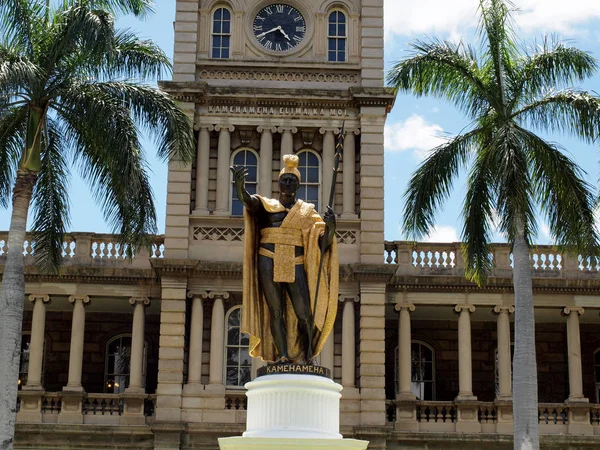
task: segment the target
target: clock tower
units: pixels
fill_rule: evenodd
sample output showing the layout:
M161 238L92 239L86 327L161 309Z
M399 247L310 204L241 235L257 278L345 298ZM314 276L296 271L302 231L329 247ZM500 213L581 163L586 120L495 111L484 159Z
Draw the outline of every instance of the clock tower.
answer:
M342 425L385 425L384 354L385 279L373 267L384 264L384 125L396 95L384 87L384 55L383 0L177 0L173 80L160 85L177 99L192 119L197 137L197 159L188 167L174 160L169 163L165 249L165 260L155 264L161 276L163 313L176 323L161 322L161 347L156 422L219 422L231 386L243 386L256 372L258 361L228 360L228 321L238 313L242 296L243 208L234 191L229 166L242 164L248 168L247 190L269 197L277 196L277 179L285 154L297 154L302 181L297 195L323 212L332 189L335 141L343 129L345 144L336 184L334 209L337 216L341 279L340 298L343 303L343 323L340 309L336 331L321 354L321 364L333 369L335 380L344 385ZM364 322L367 333L354 333L359 316L373 319ZM210 361L197 355L198 349L210 350ZM186 367L179 377L173 373L172 367ZM182 339L172 339L173 329L183 333ZM187 312L183 315L174 316L171 308ZM210 328L210 338L201 332ZM342 333L345 349L342 359ZM187 352L178 351L182 344Z

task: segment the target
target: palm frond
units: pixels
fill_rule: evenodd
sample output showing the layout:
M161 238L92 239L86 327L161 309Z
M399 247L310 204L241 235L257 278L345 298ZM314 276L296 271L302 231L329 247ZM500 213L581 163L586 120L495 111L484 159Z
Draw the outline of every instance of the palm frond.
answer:
M119 77L124 77L130 79L141 79L143 80L160 78L165 70L170 70L171 66L169 59L159 46L149 40L143 40L127 30L121 30L115 34L113 46L111 50L106 56L105 75L108 79L113 79Z
M497 86L500 94L499 99L502 106L496 110L506 113L508 104L508 80L512 71L512 62L516 53L516 45L514 41L514 37L512 20L510 13L514 7L509 0L480 0L481 21L479 27L479 31L481 38L485 45L488 62L493 69L495 85Z
M388 74L387 80L390 85L400 90L410 92L418 96L432 95L437 97L446 99L471 116L475 116L495 101L493 97L489 96L478 66L477 59L472 48L459 44L443 41L434 40L430 42L416 41L412 45L414 52L413 56L395 65Z
M34 46L34 28L38 26L44 16L44 7L41 2L34 2L27 0L0 0L0 41L4 44L17 50L21 50L30 56L33 54Z
M554 88L582 81L591 76L598 68L597 60L588 53L573 47L566 46L563 42L557 41L545 36L542 44L535 53L526 55L520 58L515 78L518 82L513 95L513 103L522 99L526 102L536 99L551 87Z
M547 216L550 230L557 243L572 251L578 251L590 256L598 255L600 246L600 239L595 223L594 212L595 200L592 186L585 181L583 172L576 163L563 153L557 145L546 141L528 130L518 128L521 140L531 160L532 178L535 184L535 192L543 211Z
M513 118L521 123L525 123L535 130L563 133L579 138L588 143L594 143L600 136L600 98L588 92L572 89L566 89L559 91L551 91L540 99L531 103L513 114Z
M21 56L5 45L0 44L0 104L9 102L11 98L21 95L28 95L31 86L35 85L39 82L41 71L38 66L26 57Z
M14 108L0 109L0 206L5 208L9 206L11 201L12 187L17 169L17 165L25 146L25 139L27 119L27 111L26 107L12 107Z
M143 18L154 11L153 10L154 0L88 0L79 3L85 4L92 9L101 10L105 10L114 15L119 15L132 14L139 18Z
M475 147L478 137L485 130L479 129L457 136L448 142L435 148L415 172L410 179L408 187L404 195L405 205L403 219L403 227L409 238L417 240L426 235L434 224L435 214L436 209L448 198L454 180L458 174L461 167L465 165L470 151Z
M190 164L195 156L196 151L192 125L190 119L175 103L168 94L154 87L145 85L125 82L114 81L89 84L80 87L99 94L122 102L130 111L135 122L140 124L154 137L157 148L157 155L164 160L175 158Z
M70 223L70 206L68 196L68 182L70 174L65 156L69 149L63 138L63 132L57 127L57 123L53 120L48 118L42 145L42 163L34 189L32 199L33 222L32 231L35 242L35 255L36 263L43 273L54 273L61 264L64 235Z
M463 253L465 261L465 275L468 279L481 285L485 283L492 270L492 262L489 257L491 250L490 242L491 238L491 224L495 203L493 189L493 168L490 163L493 158L490 154L493 149L489 145L493 139L489 132L479 135L479 145L481 149L476 158L467 182L467 191L463 205L464 224L462 233L463 241Z
M148 178L146 165L138 138L138 133L127 105L104 92L93 89L94 85L73 85L71 90L62 93L63 107L54 106L66 124L64 133L69 140L71 148L75 149L74 158L82 176L90 185L94 197L101 207L105 219L115 233L119 234L121 242L136 245L147 244L147 235L156 232L156 219L152 191ZM86 124L80 121L81 116L86 116Z
M44 65L48 73L53 72L54 68L62 59L71 57L75 53L81 55L86 65L100 64L106 52L110 51L113 42L114 30L114 17L104 10L91 10L87 7L76 5L59 11L53 17L53 22L48 31L49 37L47 41L49 46L43 53Z

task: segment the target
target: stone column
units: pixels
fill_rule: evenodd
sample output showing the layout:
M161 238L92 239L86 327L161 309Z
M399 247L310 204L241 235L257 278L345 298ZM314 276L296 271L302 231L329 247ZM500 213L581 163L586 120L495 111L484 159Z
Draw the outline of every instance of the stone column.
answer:
M31 328L31 333L29 362L27 382L23 389L26 390L39 390L43 389L41 382L43 360L44 346L45 324L46 308L45 304L50 301L49 295L30 295L29 300L34 304Z
M512 434L514 430L513 425L512 379L511 335L510 332L510 314L514 313L514 306L507 306L499 305L494 307L493 311L497 316L497 338L498 360L498 392L495 401L497 409L497 419L496 432L502 434Z
M211 125L201 125L199 131L196 170L196 190L194 214L199 215L209 215L208 204L209 165L210 143L210 132L215 128Z
M584 307L568 306L563 309L562 314L567 317L567 334L568 356L569 378L569 397L566 401L569 407L567 434L582 435L594 435L594 430L590 422L590 418L589 399L585 398L583 394L582 371L581 350L579 316L583 315L584 311Z
M402 304L396 304L395 308L399 313L399 323L398 334L399 338L398 355L398 361L399 387L397 399L410 401L415 400L415 396L412 392L411 386L412 378L411 368L412 364L411 353L412 355L412 345L411 322L410 314L416 309L413 304L404 303Z
M76 295L69 297L69 302L73 303L74 307L73 311L69 361L68 382L64 388L61 396L62 406L58 418L58 423L80 424L83 423L83 414L82 409L84 394L84 390L81 383L84 344L85 322L85 305L91 301L88 296Z
M355 191L356 187L355 176L355 170L356 158L355 153L356 146L355 135L356 131L350 130L346 132L344 143L344 148L342 161L343 185L343 209L342 218L356 218L355 205Z
M69 362L68 381L67 385L62 389L65 391L73 391L82 392L83 388L81 383L82 375L82 368L84 344L85 322L85 307L90 301L88 296L75 295L69 297L69 302L74 304L72 324Z
M281 140L280 163L280 168L284 168L284 163L283 156L289 154L294 154L293 138L294 134L298 132L298 129L295 127L278 127L278 132L282 134Z
M348 296L340 295L340 301L344 304L343 308L342 323L342 385L344 389L349 388L355 388L356 382L356 346L355 323L355 318L354 303L359 301L358 295L352 296Z
M323 169L322 190L323 196L322 203L327 202L331 187L333 175L334 160L336 140L335 134L339 133L339 129L335 128L321 128L320 133L324 135L323 140L323 144L322 165Z
M214 298L212 313L211 329L210 350L210 367L209 384L211 388L224 389L223 373L224 343L224 330L225 322L224 305L223 301L229 298L229 292L210 292L209 298Z
M579 316L584 314L584 308L572 306L568 306L563 309L562 314L567 317L567 333L568 355L569 381L569 395L568 402L588 402L589 400L583 396L582 370L581 353L580 333Z
M459 314L458 325L459 372L459 392L456 399L458 414L456 426L456 431L463 433L477 433L481 431L481 426L478 420L478 410L477 397L473 395L472 388L472 366L471 333L471 323L470 314L475 311L475 306L471 304L462 304L454 306L455 311Z
M200 294L192 294L191 322L189 346L189 355L188 378L187 385L201 385L202 352L203 338L203 325L204 321L203 312L203 299L208 298L208 293Z
M470 304L464 304L460 305L456 305L454 309L459 314L458 325L458 338L459 360L459 393L456 400L477 400L473 394L472 389L472 366L471 335L471 327L470 314L475 311L475 306Z
M216 205L215 215L222 216L230 215L229 203L230 189L230 175L231 139L231 134L236 128L232 125L216 125L215 130L219 132L217 170L217 182Z
M498 379L499 391L497 396L497 400L512 400L512 371L510 323L510 314L514 313L514 306L503 306L499 305L494 307L493 311L497 316L497 337L498 359Z
M415 432L419 431L419 425L417 421L417 400L411 389L412 375L412 350L411 313L415 311L415 305L408 303L402 297L402 302L395 305L395 309L399 312L398 335L398 363L399 385L398 393L396 397L396 421L395 426L397 430L408 432Z
M259 169L258 192L262 195L269 198L272 196L273 156L273 134L278 129L274 127L268 127L258 126L257 130L261 135L260 148Z
M134 306L133 320L132 325L132 339L130 361L130 378L129 385L127 390L132 393L143 393L145 389L143 379L143 369L145 326L145 307L150 304L150 300L144 297L140 298L132 298L129 299L129 303Z

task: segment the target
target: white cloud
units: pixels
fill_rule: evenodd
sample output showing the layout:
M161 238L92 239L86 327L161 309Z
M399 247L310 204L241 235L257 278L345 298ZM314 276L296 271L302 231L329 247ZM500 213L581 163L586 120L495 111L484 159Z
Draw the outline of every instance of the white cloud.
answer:
M437 225L431 229L428 236L425 240L427 242L439 243L452 242L460 242L456 228L449 226Z
M465 28L477 24L479 0L421 0L417 2L406 2L398 0L385 0L385 22L387 35L393 34L400 35L411 35L427 33L443 33L455 36L461 34ZM552 32L565 32L574 31L581 32L580 25L592 20L600 18L600 0L515 0L514 2L519 10L514 16L517 24L523 31Z
M385 151L400 151L411 150L415 151L417 157L420 159L430 150L436 147L446 141L442 136L443 131L442 127L436 124L428 124L422 116L415 114L403 121L390 124L385 126Z
M549 227L545 222L541 222L539 229L543 243L552 243L553 241L551 234L550 228Z

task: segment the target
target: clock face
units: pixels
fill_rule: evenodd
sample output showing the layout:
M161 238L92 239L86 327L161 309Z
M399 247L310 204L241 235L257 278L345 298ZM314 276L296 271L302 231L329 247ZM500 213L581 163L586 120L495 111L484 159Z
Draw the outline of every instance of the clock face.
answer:
M300 12L295 8L286 4L281 4L277 3L265 7L259 11L254 20L253 25L253 31L254 35L258 41L265 49L276 52L286 52L295 48L303 41L306 33L306 23L304 18Z

